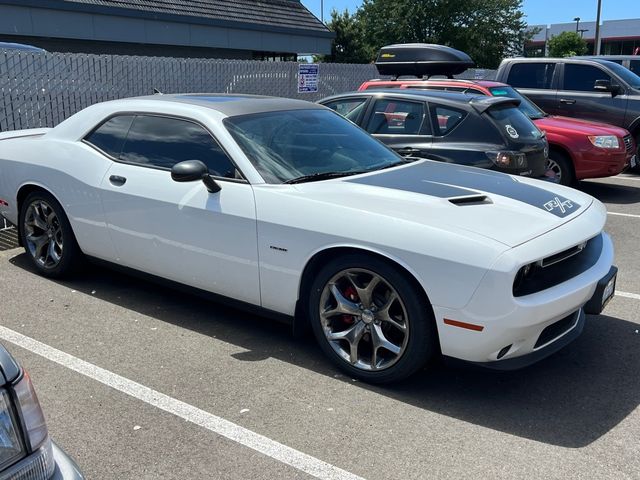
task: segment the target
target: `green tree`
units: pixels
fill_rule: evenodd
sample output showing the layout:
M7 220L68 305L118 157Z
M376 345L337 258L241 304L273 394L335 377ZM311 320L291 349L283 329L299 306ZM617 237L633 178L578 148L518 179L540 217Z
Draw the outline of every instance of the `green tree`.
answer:
M586 54L587 50L587 43L577 32L569 31L565 31L556 36L552 36L548 43L549 43L549 55L553 57L566 57Z
M522 10L522 0L364 0L362 5L355 15L361 25L365 50L369 60L373 60L380 47L394 43L435 43L447 45L467 52L481 68L495 68L503 57L522 53L525 41L537 32L527 29Z
M370 61L365 48L362 26L355 15L351 15L346 9L341 13L334 9L331 11L331 20L326 26L337 35L332 43L332 49L331 54L326 56L316 57L320 61L339 63L367 63Z

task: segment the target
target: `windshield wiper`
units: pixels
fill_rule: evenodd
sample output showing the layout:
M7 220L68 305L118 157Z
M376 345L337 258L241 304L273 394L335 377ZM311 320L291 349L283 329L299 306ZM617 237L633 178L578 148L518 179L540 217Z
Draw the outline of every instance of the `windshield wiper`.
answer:
M320 172L308 175L298 177L282 182L285 184L292 184L308 182L317 181L348 176L364 173L367 171L340 171L342 172L335 171L330 172Z

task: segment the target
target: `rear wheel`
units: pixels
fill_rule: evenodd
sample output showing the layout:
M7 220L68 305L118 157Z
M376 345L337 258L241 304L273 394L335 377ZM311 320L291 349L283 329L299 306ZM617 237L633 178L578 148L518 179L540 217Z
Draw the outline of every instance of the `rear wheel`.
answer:
M362 254L351 254L330 261L316 276L309 295L309 313L316 338L325 354L340 368L351 376L372 383L388 383L404 379L423 367L435 351L436 333L430 306L423 300L424 296L400 269L380 259Z
M563 154L552 149L549 153L549 157L546 164L547 178L556 183L567 186L572 185L575 181L575 176L573 166L570 160Z
M60 278L72 272L79 264L81 253L67 217L61 206L51 194L43 191L37 191L29 194L22 204L20 211L20 232L25 250L32 263L41 274L49 277Z

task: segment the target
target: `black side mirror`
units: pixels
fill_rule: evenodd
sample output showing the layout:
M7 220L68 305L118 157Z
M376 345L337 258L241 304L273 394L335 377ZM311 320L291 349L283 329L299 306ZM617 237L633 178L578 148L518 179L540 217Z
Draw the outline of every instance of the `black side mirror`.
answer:
M610 92L614 96L620 93L621 89L620 85L613 85L610 80L601 79L595 81L594 86L594 90L601 92Z
M221 190L221 188L210 175L207 167L201 160L189 160L176 163L171 170L171 176L174 181L179 182L203 181L207 189L211 193L215 193Z

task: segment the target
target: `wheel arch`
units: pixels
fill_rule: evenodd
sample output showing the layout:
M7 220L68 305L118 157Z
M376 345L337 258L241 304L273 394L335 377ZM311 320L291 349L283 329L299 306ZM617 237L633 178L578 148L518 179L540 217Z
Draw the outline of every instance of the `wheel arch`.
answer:
M306 299L304 294L310 287L315 275L327 262L344 255L357 253L371 256L383 261L392 266L399 269L414 286L421 296L424 303L429 310L433 319L435 319L435 313L428 295L424 287L413 270L404 262L385 253L361 246L345 245L333 245L314 252L307 261L302 272L298 288L294 319L294 333L298 336L305 335L310 329L309 319L306 313ZM439 340L437 344L439 349Z
M18 240L20 247L24 246L22 240L22 223L20 220L20 214L22 209L22 205L24 201L30 193L38 191L44 192L52 196L62 205L59 198L49 189L43 185L35 182L29 182L20 186L17 192L16 196L17 218Z

